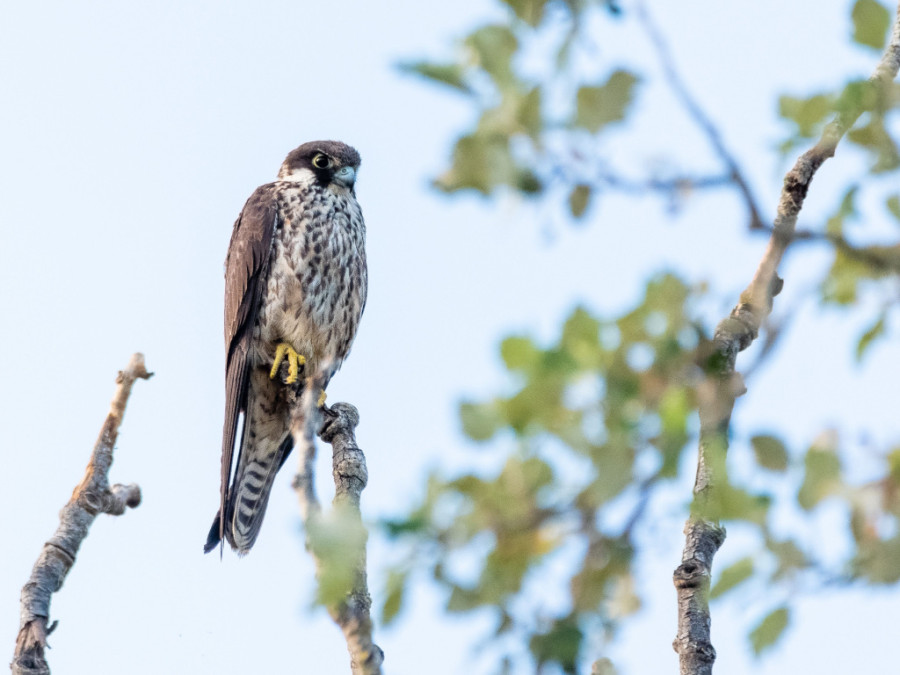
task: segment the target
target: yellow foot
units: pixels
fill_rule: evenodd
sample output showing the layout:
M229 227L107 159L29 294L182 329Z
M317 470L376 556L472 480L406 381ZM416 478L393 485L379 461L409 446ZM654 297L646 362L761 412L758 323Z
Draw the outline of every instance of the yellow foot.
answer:
M287 357L288 365L288 377L285 384L293 384L298 381L299 373L299 367L305 364L306 361L304 356L296 352L292 346L283 342L278 344L273 364L270 373L270 379L274 379L277 375L281 364Z
M327 398L327 396L325 390L323 389L320 393L317 403L317 408L322 408L324 405Z

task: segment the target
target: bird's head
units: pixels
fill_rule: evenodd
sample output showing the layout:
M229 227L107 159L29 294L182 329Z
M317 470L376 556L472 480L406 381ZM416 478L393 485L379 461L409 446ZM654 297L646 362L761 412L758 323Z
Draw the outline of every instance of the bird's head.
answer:
M360 155L355 149L339 141L315 141L303 144L288 154L279 171L278 180L311 183L317 183L324 188L331 185L352 191L360 163Z

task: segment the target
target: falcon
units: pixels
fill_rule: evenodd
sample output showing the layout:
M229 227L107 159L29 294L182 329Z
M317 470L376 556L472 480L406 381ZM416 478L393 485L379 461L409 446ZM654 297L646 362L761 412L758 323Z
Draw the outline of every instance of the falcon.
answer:
M225 295L226 401L222 444L220 506L203 551L209 552L225 540L240 554L246 554L257 539L275 476L293 447L288 396L299 389L321 383L320 406L324 401L324 388L349 353L366 302L367 286L364 219L353 189L361 159L356 149L335 140L305 143L286 155L275 182L260 186L249 198L235 223L225 263ZM232 478L232 465L239 415L244 414L236 465Z

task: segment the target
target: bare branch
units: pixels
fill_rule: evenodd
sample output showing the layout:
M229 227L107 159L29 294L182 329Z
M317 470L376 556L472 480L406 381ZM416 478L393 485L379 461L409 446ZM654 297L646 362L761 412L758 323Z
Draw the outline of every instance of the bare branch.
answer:
M886 274L893 274L900 273L900 248L895 244L871 244L863 246L856 246L841 235L817 230L805 229L795 229L791 237L793 241L829 243L846 255L867 265L873 269ZM764 228L770 233L774 232L774 228Z
M122 515L127 507L137 507L142 499L138 485L109 485L108 474L113 459L112 454L129 395L136 378L147 379L153 374L146 371L142 353L133 355L126 369L118 374L116 391L107 417L93 451L83 479L76 487L69 501L60 512L60 524L52 538L45 544L21 593L20 626L11 670L14 675L28 675L49 674L50 670L44 655L48 635L57 625L48 626L51 596L62 587L65 578L75 561L77 553L91 525L98 514Z
M314 383L308 383L302 395L293 402L292 431L301 462L300 470L293 481L299 497L306 535L306 547L313 556L320 582L328 571L327 566L335 563L335 553L327 551L327 542L340 539L340 558L350 566L351 586L339 601L326 603L329 614L343 632L351 659L351 672L355 675L380 675L384 652L372 641L371 600L367 585L366 560L366 533L360 514L360 497L368 479L364 454L356 444L355 429L360 418L355 406L340 402L329 408L316 406L316 397L321 388ZM314 490L315 428L323 440L332 445L335 492L333 506L336 517L326 522ZM341 528L339 533L329 532L329 528Z
M678 597L678 633L672 645L679 655L681 675L710 675L715 658L715 651L711 643L708 593L713 557L725 539L725 532L709 508L716 486L724 477L724 459L727 448L727 432L735 400L744 390L742 378L735 370L736 355L756 339L761 324L770 314L774 297L783 287L777 270L787 246L794 238L797 219L813 176L825 160L833 156L838 143L863 112L862 108L842 113L828 125L816 145L800 157L785 178L773 231L766 250L751 282L741 295L739 303L717 327L704 366L708 375L698 389L700 421L701 426L697 474L694 489L694 508L685 528L686 541L681 564L673 574ZM886 85L895 78L900 67L900 5L898 7L890 42L870 81Z
M664 75L671 88L690 116L704 133L713 148L728 170L729 177L739 189L750 215L750 229L756 229L763 227L763 221L755 198L745 177L739 166L735 157L726 147L718 130L713 122L690 93L674 66L674 60L665 40L651 19L644 3L640 1L637 5L637 15L657 53L657 57L663 70Z
M618 190L622 192L639 195L647 192L672 193L684 193L696 190L712 188L720 188L731 184L732 180L730 175L712 176L694 176L686 175L669 178L651 177L644 179L631 179L619 174L609 171L599 171L596 177L597 181L608 188Z

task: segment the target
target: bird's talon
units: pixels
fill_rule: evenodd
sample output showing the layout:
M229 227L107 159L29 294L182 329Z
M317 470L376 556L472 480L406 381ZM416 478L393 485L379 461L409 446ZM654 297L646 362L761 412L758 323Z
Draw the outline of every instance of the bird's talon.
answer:
M299 377L299 367L306 363L305 357L294 350L292 346L284 342L277 345L276 351L272 367L270 371L270 379L274 379L277 375L280 367L282 363L286 358L288 362L288 376L284 384L293 384L297 382Z
M327 398L327 394L323 388L320 393L317 403L317 408L322 408L324 405Z

